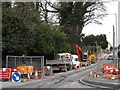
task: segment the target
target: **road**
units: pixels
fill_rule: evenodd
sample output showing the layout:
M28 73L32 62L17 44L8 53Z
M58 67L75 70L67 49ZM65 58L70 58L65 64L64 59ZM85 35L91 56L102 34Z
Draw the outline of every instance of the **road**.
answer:
M104 63L110 63L111 61L112 60L107 61L109 60L105 60L100 58L99 59L96 64L92 64L91 66L85 67L81 67L80 71L76 71L74 70L66 72L64 72L57 74L54 76L52 76L47 79L43 79L39 81L32 83L33 82L22 85L11 87L9 88L36 88L38 90L41 88L95 88L90 86L84 85L78 81L80 80L80 79L85 77L87 74L88 76L91 68L94 72L95 71L101 67Z

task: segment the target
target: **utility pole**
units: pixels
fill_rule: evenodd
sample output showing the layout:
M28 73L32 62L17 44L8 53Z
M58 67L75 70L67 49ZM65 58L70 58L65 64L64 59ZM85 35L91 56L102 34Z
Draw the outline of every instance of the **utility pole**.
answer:
M115 65L116 64L115 57L115 29L113 24L113 64Z

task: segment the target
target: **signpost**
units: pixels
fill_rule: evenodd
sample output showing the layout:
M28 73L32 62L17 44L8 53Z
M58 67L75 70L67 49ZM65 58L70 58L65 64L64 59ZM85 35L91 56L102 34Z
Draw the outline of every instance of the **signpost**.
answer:
M12 72L12 82L21 82L21 74L18 72Z

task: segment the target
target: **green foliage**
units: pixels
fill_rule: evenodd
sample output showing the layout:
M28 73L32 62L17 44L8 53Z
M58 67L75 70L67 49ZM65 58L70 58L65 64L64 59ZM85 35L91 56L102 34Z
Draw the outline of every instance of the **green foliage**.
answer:
M52 25L41 21L41 19L39 18L37 10L32 7L34 5L31 3L16 3L16 7L12 8L4 8L2 14L3 19L2 20L3 27L2 28L3 31L2 32L3 41L2 46L3 52L5 55L9 54L18 55L22 55L23 53L30 54L32 55L37 53L38 54L50 54L56 52L63 52L68 51L70 50L70 46L67 42L66 34L63 32L59 26Z
M78 43L83 46L80 40L81 38L82 40L81 33L82 31L84 26L85 26L90 23L92 23L101 24L98 19L102 18L105 15L100 15L100 13L97 13L96 15L96 11L98 11L104 14L105 13L105 9L104 5L100 2L60 2L59 12L60 24L63 28L61 29L66 33L68 40L68 41L73 47L74 45L74 43ZM89 39L88 43L90 44L93 44L95 40L91 41L93 40L88 38ZM94 38L92 35L90 38ZM74 49L71 50L74 51ZM87 42L85 42L86 43L87 45Z
M65 50L66 40L66 34L60 31L60 28L55 26L49 25L47 23L43 23L39 25L36 31L37 35L35 37L35 43L34 41L35 45L34 49L36 46L36 51L40 52L38 53L42 52L46 54L56 52L61 52Z
M108 46L108 44L107 39L105 34L100 34L102 35L98 35L94 36L96 35L92 35L86 36L83 40L83 42L85 46L101 46L102 49L106 49Z
M41 3L25 2L15 2L13 5L13 7L11 7L11 2L7 3L2 3L2 48L4 55L11 54L18 55L22 55L23 53L30 54L32 54L31 55L35 53L40 54L48 54L62 52L68 52L75 53L75 44L80 42L80 39L84 39L83 38L81 35L82 30L85 25L93 20L95 14L90 12L94 12L95 9L96 11L95 7L91 7L93 5L97 5L93 2L85 2L87 3L82 2L76 3L78 2L72 3L74 2L61 2L60 6L59 6L57 14L59 18L59 24L60 26L53 25L48 22L49 23L45 23L45 20L48 21L47 18L44 20L41 15L46 16L45 14L47 14L49 10L45 9L40 4ZM96 41L95 36L89 36L91 37L86 37L84 41L85 45L92 44L94 44ZM107 44L105 40L106 40L105 36L103 35L104 36L100 36L101 38L97 37L99 38L97 40L104 43L102 48L106 48ZM45 10L46 13L41 13L44 12L39 10L41 10ZM93 11L89 11L88 7L90 10L94 10ZM95 6L97 7L101 6L97 4L98 6ZM89 15L91 16L86 16ZM90 18L93 17L92 19Z

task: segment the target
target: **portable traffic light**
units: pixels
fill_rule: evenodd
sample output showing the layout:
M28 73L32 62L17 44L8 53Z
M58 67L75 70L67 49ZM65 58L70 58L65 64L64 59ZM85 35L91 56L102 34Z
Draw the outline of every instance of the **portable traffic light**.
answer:
M120 51L118 51L118 58L120 58Z
M22 58L25 58L27 56L24 54L23 53Z
M26 60L24 59L26 59L26 55L24 53L22 56L22 63L25 64L26 64Z

